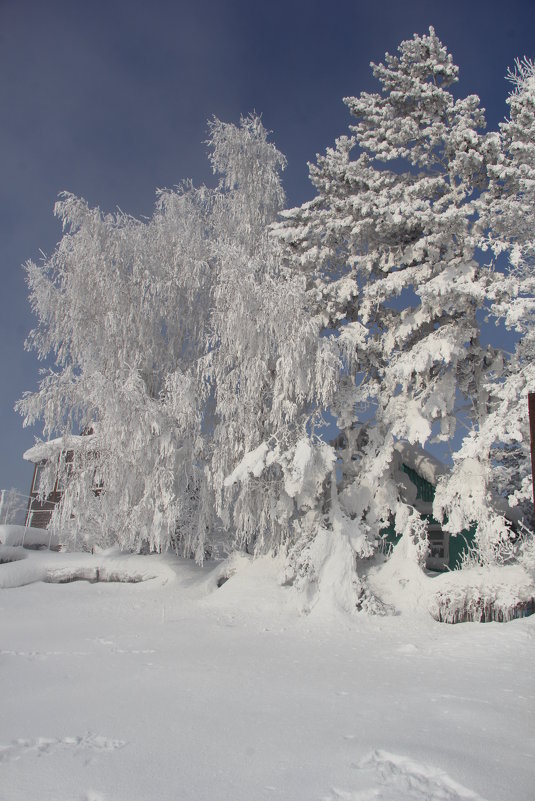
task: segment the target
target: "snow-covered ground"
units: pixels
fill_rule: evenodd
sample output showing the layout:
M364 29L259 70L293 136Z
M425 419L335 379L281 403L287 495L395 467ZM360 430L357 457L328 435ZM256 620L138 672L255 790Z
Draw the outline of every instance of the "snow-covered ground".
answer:
M237 573L217 589L222 566L212 563L202 568L172 557L98 556L26 551L24 560L0 565L3 588L0 592L0 801L472 801L533 801L535 784L534 671L535 616L506 623L444 625L433 620L427 613L408 610L390 617L349 616L324 603L307 615L299 613L294 591L276 583L281 566L275 559L236 562ZM132 577L138 583L47 583L75 573L95 577L103 579ZM21 556L21 549L3 546L4 558Z

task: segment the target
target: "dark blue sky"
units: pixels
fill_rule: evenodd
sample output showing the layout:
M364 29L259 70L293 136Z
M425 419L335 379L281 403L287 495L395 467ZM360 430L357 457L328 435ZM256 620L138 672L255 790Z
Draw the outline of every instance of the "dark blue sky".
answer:
M118 206L134 215L151 214L156 187L171 186L190 176L196 184L212 181L203 143L207 135L207 119L214 114L226 121L238 121L240 114L259 111L275 142L288 158L285 186L290 206L312 197L305 165L347 130L349 119L341 97L376 88L368 66L414 33L423 33L432 24L462 70L458 94L479 94L486 109L489 128L494 128L505 115L508 86L503 77L517 56L535 56L535 0L411 0L328 0L223 0L81 1L0 0L0 377L0 488L28 489L31 471L21 455L40 431L24 430L12 406L24 390L36 389L39 365L34 355L23 352L24 339L33 325L20 264L52 251L61 233L51 211L58 192L67 189L108 211Z

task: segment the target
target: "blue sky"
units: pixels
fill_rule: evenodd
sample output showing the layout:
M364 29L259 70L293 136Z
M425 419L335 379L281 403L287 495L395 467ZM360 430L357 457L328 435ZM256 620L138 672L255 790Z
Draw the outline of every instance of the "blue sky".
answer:
M507 83L503 77L517 56L535 57L535 2L531 0L469 0L429 1L295 0L182 0L61 2L53 0L0 0L0 435L0 487L27 491L32 470L21 458L40 430L26 429L12 407L23 391L36 389L40 365L33 354L24 352L24 340L33 324L21 264L51 251L62 234L52 212L57 193L67 189L108 211L118 207L135 215L150 215L156 189L191 177L196 184L212 181L204 145L208 119L213 115L230 122L253 110L260 112L278 147L289 159L284 182L290 206L312 197L306 164L348 129L349 119L341 97L376 88L368 64L395 50L400 41L433 25L461 69L458 95L480 94L491 129L506 115Z

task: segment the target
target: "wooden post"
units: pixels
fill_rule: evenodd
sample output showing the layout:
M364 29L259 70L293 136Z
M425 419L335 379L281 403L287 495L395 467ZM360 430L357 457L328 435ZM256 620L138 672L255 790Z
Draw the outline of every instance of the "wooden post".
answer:
M534 507L534 515L535 513L535 393L528 393L528 405L530 429L531 453L532 480Z

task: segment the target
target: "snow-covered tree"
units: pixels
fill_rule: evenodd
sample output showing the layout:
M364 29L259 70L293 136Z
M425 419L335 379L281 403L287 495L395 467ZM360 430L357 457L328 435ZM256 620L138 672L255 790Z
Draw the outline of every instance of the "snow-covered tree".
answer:
M338 364L332 365L328 343L320 341L322 321L309 315L304 278L281 266L281 248L267 231L285 202L279 174L286 161L269 140L258 116L242 119L240 127L215 121L211 128L211 158L214 171L222 176L214 201L212 220L212 257L216 277L212 289L211 340L204 364L213 393L214 406L210 476L216 495L217 511L233 533L235 546L256 552L277 549L291 541L293 526L302 505L313 505L326 471L311 486L312 496L297 498L302 488L295 479L295 448L300 441L308 442L307 429L319 406L327 407ZM326 446L318 440L305 447L322 454Z
M397 530L419 542L423 527L399 495L394 447L396 438L423 445L432 439L447 441L453 436L459 399L469 403L469 414L475 421L486 416L485 374L498 358L495 352L480 345L478 311L487 301L487 287L493 276L475 260L477 200L489 183L487 165L496 160L499 147L496 135L483 135L484 114L475 95L455 100L450 88L457 80L458 69L431 27L428 34L401 43L397 56L386 55L385 62L371 66L382 92L344 99L355 120L350 136L343 136L309 170L317 195L313 200L286 213L276 232L294 269L303 271L324 312L326 329L338 348L344 365L333 407L339 426L343 475L337 500L344 528L358 557L372 554L380 530L394 514ZM414 553L425 556L425 548L416 547Z
M477 519L478 557L483 561L499 561L510 555L510 530L503 513L507 505L532 528L532 485L527 392L535 391L535 206L535 67L531 61L517 61L516 69L508 75L514 87L507 101L510 107L510 117L500 125L499 156L489 167L490 180L488 190L479 200L480 214L481 246L496 257L507 258L507 267L495 271L493 284L489 285L490 311L493 319L515 334L517 339L513 354L504 359L503 369L489 375L486 387L488 413L465 439L455 458L454 469L448 479L442 479L436 501L437 513L448 516L448 526L458 530Z
M93 435L80 439L72 463L60 466L65 492L53 524L78 545L118 543L125 548L164 548L173 543L200 559L222 521L231 545L256 550L275 549L288 538L289 524L298 505L292 445L307 436L307 426L318 405L326 406L335 371L329 361L329 346L319 338L322 323L311 319L306 307L305 280L280 267L280 247L266 230L284 203L280 176L285 160L270 142L258 116L250 116L237 126L213 120L209 143L213 168L221 177L215 190L184 185L180 190L160 193L154 216L144 223L122 214L106 215L70 195L63 196L55 209L67 230L51 259L27 266L30 296L39 324L28 340L41 357L55 355L56 368L42 378L38 392L26 395L19 405L28 423L43 418L45 436L79 427L93 428ZM243 471L243 481L228 480L247 453L258 448L269 453L270 469L262 477ZM55 468L49 476L49 485L56 479Z
M221 535L228 547L257 552L288 550L286 580L304 591L306 603L317 601L319 585L329 586L337 602L348 608L373 606L356 564L375 553L381 530L392 521L404 538L402 553L421 566L426 556L426 524L404 493L397 440L418 444L451 441L460 418L469 428L450 477L440 479L434 510L454 534L475 520L483 558L494 559L509 534L494 497L525 504L529 471L523 398L531 386L533 357L533 201L534 195L533 64L518 63L509 119L496 134L484 134L484 114L475 95L456 100L452 92L459 71L433 30L401 43L397 54L372 67L381 91L345 99L355 124L309 169L317 197L285 213L281 176L285 161L254 114L235 125L214 120L210 127L210 159L220 183L214 190L187 185L160 193L152 219L140 222L120 212L109 216L68 194L55 207L66 232L50 260L27 266L30 299L39 322L28 343L42 358L53 356L56 365L18 405L28 423L43 419L45 436L84 428L93 432L80 440L72 462L59 465L66 491L53 521L73 542L157 549L174 546L200 559ZM480 343L482 312L514 329L522 337L512 358ZM339 435L329 444L317 434L327 410L336 420ZM505 275L479 257L480 250L509 256L510 268Z
M191 495L199 491L203 474L198 469L198 440L203 414L195 389L197 360L202 355L207 319L201 299L207 295L211 278L204 235L205 193L187 186L177 192L161 192L153 219L142 223L122 213L107 216L71 195L64 195L55 207L66 232L52 256L41 264L27 264L31 303L39 322L28 341L41 357L53 356L56 366L42 377L38 392L26 395L19 404L28 424L42 417L45 437L53 433L67 434L75 427L94 427L94 433L75 453L74 462L64 476L65 492L53 522L72 542L101 545L116 542L126 548L167 547L175 535L176 521L184 514L191 518ZM190 533L195 520L187 520Z

